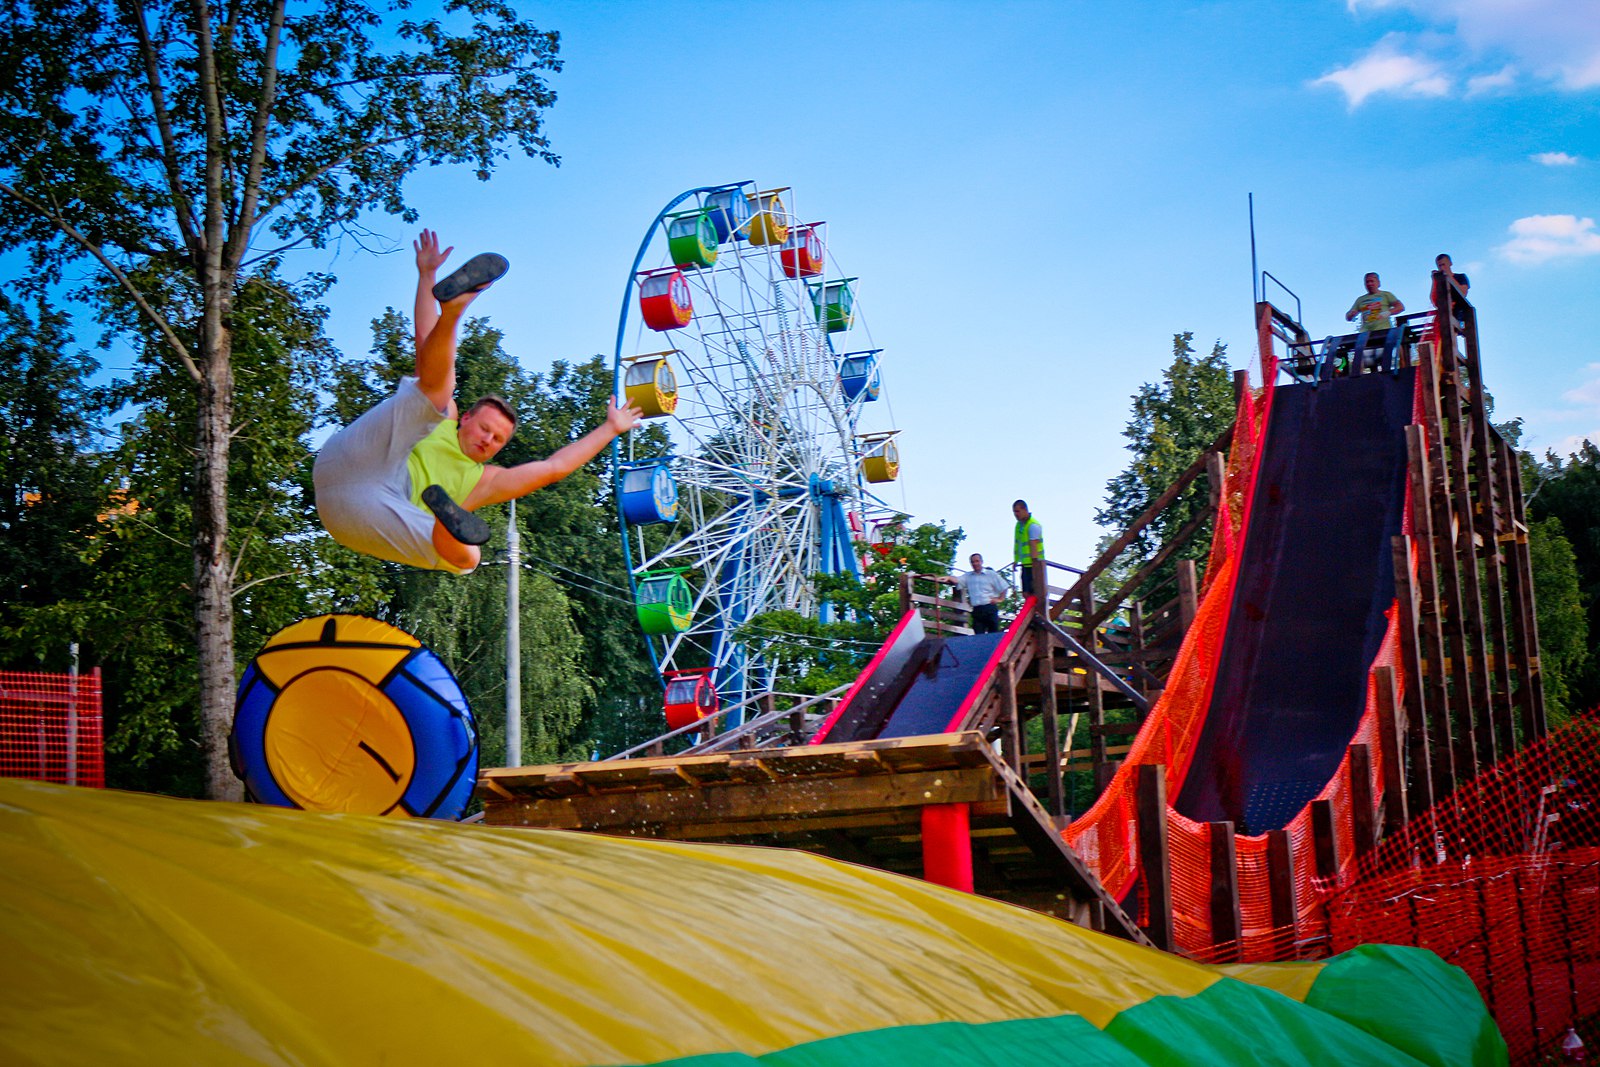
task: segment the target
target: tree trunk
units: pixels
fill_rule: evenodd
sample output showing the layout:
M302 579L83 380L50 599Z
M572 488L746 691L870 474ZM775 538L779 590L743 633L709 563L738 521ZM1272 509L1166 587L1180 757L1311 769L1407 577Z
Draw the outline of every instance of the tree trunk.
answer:
M195 604L198 651L200 734L205 763L207 797L219 800L240 800L243 796L242 784L232 772L227 743L232 723L235 684L231 563L228 548L228 477L233 389L231 366L231 332L227 327L223 293L207 293L202 332L205 376L199 387L194 524Z

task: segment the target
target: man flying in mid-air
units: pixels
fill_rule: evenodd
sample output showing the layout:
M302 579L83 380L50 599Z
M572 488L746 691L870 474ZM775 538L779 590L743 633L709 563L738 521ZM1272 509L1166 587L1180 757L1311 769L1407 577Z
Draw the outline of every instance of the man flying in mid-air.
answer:
M545 459L506 468L487 463L506 445L516 426L516 415L504 398L481 397L457 417L455 401L457 330L466 307L508 270L508 260L494 253L479 254L440 282L435 275L453 249L440 250L437 234L425 229L414 245L418 275L414 312L416 331L416 374L402 379L393 394L330 438L319 453L314 466L316 505L324 526L337 542L365 554L421 568L467 573L476 567L491 532L474 510L521 497L568 476L602 451L612 440L638 425L642 411L610 401L605 422Z

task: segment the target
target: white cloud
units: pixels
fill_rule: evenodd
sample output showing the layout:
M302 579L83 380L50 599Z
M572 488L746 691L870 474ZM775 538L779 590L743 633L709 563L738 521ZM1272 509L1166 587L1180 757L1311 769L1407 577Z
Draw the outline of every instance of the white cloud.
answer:
M1432 61L1404 54L1399 49L1400 40L1397 35L1388 35L1363 57L1349 66L1332 72L1311 82L1313 86L1330 85L1344 93L1350 108L1357 108L1370 96L1382 93L1416 96L1444 96L1450 91L1451 82Z
M1564 152L1543 152L1529 156L1532 161L1544 166L1554 167L1575 165L1579 162L1579 158Z
M1454 43L1461 54L1452 56L1444 69L1467 82L1470 92L1475 81L1487 79L1482 89L1505 87L1491 83L1512 68L1572 91L1600 87L1600 11L1593 0L1347 0L1347 8L1354 14L1400 7L1440 30L1453 31ZM1468 75L1472 67L1493 62L1503 64L1498 74Z
M1516 67L1507 65L1496 73L1471 77L1466 81L1467 96L1479 95L1510 87L1516 80Z
M1582 373L1587 377L1580 385L1563 393L1561 398L1567 402L1590 410L1591 414L1600 415L1600 363L1590 363L1584 367Z
M1515 220L1508 228L1512 236L1511 240L1497 249L1507 260L1520 265L1531 266L1555 259L1600 255L1600 236L1593 218L1579 218L1573 215L1534 215Z

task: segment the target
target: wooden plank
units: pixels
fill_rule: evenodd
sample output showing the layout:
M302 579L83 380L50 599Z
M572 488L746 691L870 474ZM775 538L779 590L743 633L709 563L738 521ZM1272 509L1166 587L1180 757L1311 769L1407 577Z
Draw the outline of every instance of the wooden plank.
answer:
M1188 468L1115 540L1085 570L1071 589L1051 610L1051 618L1056 618L1072 604L1078 602L1093 583L1133 542L1146 527L1168 507L1199 474L1206 470L1209 455L1226 452L1232 441L1234 426L1230 424L1212 443L1199 459Z
M1457 781L1451 695L1445 670L1445 627L1438 579L1438 542L1433 529L1434 509L1429 440L1424 426L1407 426L1407 444L1415 533L1410 542L1417 559L1417 597L1422 639L1420 657L1427 666L1427 677L1417 676L1426 693L1423 703L1425 717L1417 726L1425 729L1432 773L1430 789L1435 800L1451 794ZM1432 366L1432 356L1423 352L1424 364L1418 371L1425 374Z
M1377 729L1383 769L1383 805L1382 828L1385 836L1399 832L1408 821L1408 801L1405 769L1404 710L1401 706L1394 668L1380 667L1374 672L1377 692ZM1425 781L1427 776L1424 771L1421 776ZM1427 755L1424 746L1423 759Z
M1355 857L1359 859L1369 855L1376 845L1376 827L1371 757L1369 747L1365 744L1351 744L1348 748L1350 793Z
M1409 556L1410 538L1397 534L1392 540L1392 560L1395 577L1402 675L1405 679L1404 708L1394 706L1396 678L1392 669L1384 668L1379 678L1380 730L1385 729L1384 710L1385 692L1389 700L1387 724L1391 728L1403 724L1403 729L1396 739L1393 760L1385 748L1386 767L1392 766L1397 776L1392 782L1386 777L1386 827L1391 833L1404 824L1408 805L1407 789L1414 789L1423 810L1432 806L1433 788L1431 757L1426 721L1429 710L1424 693L1421 651L1422 637L1418 597ZM1391 825L1390 818L1398 812L1400 822Z
M1511 564L1508 571L1519 688L1518 695L1518 711L1525 744L1544 737L1547 732L1541 674L1538 662L1538 632L1524 499L1522 493L1520 467L1509 445L1501 441L1503 460L1500 468L1505 484L1505 498L1511 503L1508 510Z
M604 832L626 832L636 828L688 823L729 827L741 822L792 819L799 821L828 813L857 813L937 803L960 803L991 799L999 793L1000 785L986 766L908 772L900 774L827 779L826 788L819 788L817 779L768 780L757 783L732 783L706 788L662 789L549 799L492 800L485 807L485 823L498 826L517 825Z
M1460 599L1455 602L1466 639L1465 659L1455 662L1454 671L1463 676L1470 692L1473 715L1472 735L1479 767L1492 766L1498 759L1487 663L1488 648L1485 628L1472 488L1470 480L1468 453L1473 446L1471 429L1466 417L1460 386L1460 373L1441 381L1441 407L1456 526L1454 544L1460 583Z
M1164 544L1156 553L1142 565L1106 600L1105 604L1092 614L1086 613L1086 625L1097 626L1113 613L1133 591L1139 587L1154 571L1189 541L1212 516L1205 512L1199 512Z
M1186 559L1177 563L1177 577L1179 592L1177 597L1180 633L1186 634L1198 612L1199 598L1198 591L1199 587L1197 569L1195 561Z
M1277 929L1294 928L1294 936L1298 937L1298 914L1296 898L1296 883L1293 864L1292 841L1288 831L1283 828L1267 832L1267 855L1268 883L1272 926Z
M1173 949L1173 910L1170 856L1168 841L1166 771L1165 766L1146 764L1138 767L1136 802L1138 835L1138 856L1149 920L1145 930L1155 947L1168 951Z
M1327 799L1316 799L1311 802L1312 825L1316 874L1322 878L1332 880L1337 878L1339 871L1339 851L1332 802Z
M1241 959L1242 910L1239 896L1235 834L1232 821L1209 822L1211 888L1210 899L1210 913L1213 945L1222 950L1214 955L1219 961L1230 962Z

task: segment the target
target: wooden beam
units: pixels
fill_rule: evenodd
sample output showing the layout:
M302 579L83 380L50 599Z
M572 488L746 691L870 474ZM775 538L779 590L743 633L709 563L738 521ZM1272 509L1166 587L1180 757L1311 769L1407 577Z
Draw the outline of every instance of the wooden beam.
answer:
M1052 610L1052 617L1057 617L1093 583L1139 535L1147 526L1169 506L1198 475L1207 469L1207 457L1213 453L1225 453L1231 444L1234 428L1231 424L1212 443L1198 460L1183 472L1152 505L1148 508L1087 568L1072 588Z
M1422 635L1418 595L1409 556L1411 539L1403 535L1392 537L1392 560L1395 576L1400 644L1401 677L1405 678L1404 707L1390 706L1391 725L1400 725L1394 765L1399 774L1400 824L1388 827L1392 832L1405 822L1404 810L1409 807L1408 788L1414 790L1423 808L1431 806L1433 791L1432 770L1427 721L1432 710L1427 703L1422 666ZM1390 698L1397 696L1394 670L1386 668ZM1379 681L1380 716L1383 708L1385 682ZM1392 814L1396 808L1387 798L1392 789L1386 785L1386 806Z
M1339 860L1338 841L1331 799L1316 799L1311 802L1312 824L1316 873L1319 877L1330 880L1337 879L1339 872Z
M1195 561L1187 559L1177 562L1178 607L1180 635L1186 635L1198 612L1199 601L1197 567Z
M1369 855L1376 845L1376 827L1371 758L1369 747L1365 744L1351 744L1348 748L1350 793L1355 857L1359 859Z
M1423 425L1410 425L1406 430L1414 531L1410 547L1417 554L1416 587L1421 637L1420 664L1426 664L1426 676L1417 676L1426 696L1422 703L1425 714L1415 728L1426 728L1425 740L1430 752L1431 790L1434 801L1452 793L1457 779L1453 733L1452 696L1445 667L1446 658L1444 612L1438 580L1438 543L1432 522L1435 515L1428 432ZM1432 358L1425 349L1419 375L1432 369Z
M1174 945L1172 886L1167 818L1166 768L1161 765L1143 764L1137 769L1136 803L1138 835L1138 857L1149 920L1144 930L1157 948L1172 952Z
M1192 538L1195 534L1212 516L1205 512L1199 512L1130 577L1093 614L1085 612L1084 625L1097 626L1112 614L1123 602L1133 590L1137 589L1156 569Z
M1210 906L1213 945L1224 949L1216 955L1220 961L1229 962L1241 959L1242 911L1238 887L1236 846L1233 822L1227 821L1209 823L1211 885Z
M1407 794L1405 760L1405 714L1400 702L1394 668L1380 667L1375 672L1377 691L1377 726L1380 752L1383 764L1383 809L1382 826L1385 836L1399 832L1408 821L1409 799ZM1422 735L1421 759L1427 760L1426 736ZM1418 777L1427 782L1425 769Z
M1512 503L1509 511L1511 564L1508 575L1513 607L1519 689L1518 707L1524 744L1546 736L1547 726L1539 656L1538 630L1525 504L1522 492L1520 466L1510 445L1500 442L1506 459L1500 467L1506 483L1506 498Z
M1268 883L1272 926L1277 929L1291 928L1298 937L1298 914L1296 896L1296 884L1293 861L1292 841L1288 831L1283 828L1267 832L1267 859Z

